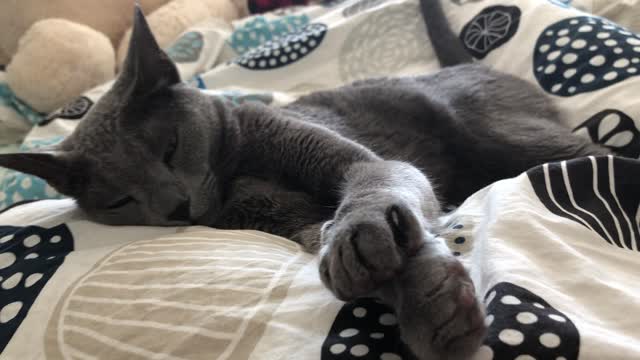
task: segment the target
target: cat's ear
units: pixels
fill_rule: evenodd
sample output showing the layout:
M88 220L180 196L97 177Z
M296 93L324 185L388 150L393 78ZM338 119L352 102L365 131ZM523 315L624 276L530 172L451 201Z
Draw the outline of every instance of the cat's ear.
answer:
M61 152L51 151L43 151L41 152L0 154L0 167L4 167L21 172L37 176L43 179L53 187L63 193L68 193L72 191L71 186L75 181L71 165L71 162L65 154Z
M117 81L120 86L127 90L129 96L135 97L148 95L180 82L180 77L175 65L163 50L160 48L155 39L140 7L136 3L134 14L134 22L127 55L120 75Z

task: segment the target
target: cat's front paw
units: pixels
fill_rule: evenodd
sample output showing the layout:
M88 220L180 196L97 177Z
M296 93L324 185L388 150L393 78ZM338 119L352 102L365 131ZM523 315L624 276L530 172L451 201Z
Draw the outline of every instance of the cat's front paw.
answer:
M452 256L418 256L410 259L404 272L395 283L394 291L401 291L394 298L402 338L419 359L461 360L470 358L480 346L486 334L485 316L483 306L476 298L473 284L467 272L459 261Z
M324 229L322 236L324 247L321 253L320 273L322 281L339 299L347 301L367 294L376 289L382 283L394 277L396 273L404 267L407 257L417 251L423 245L424 233L423 226L415 212L401 202L380 201L375 204L355 205L345 214L339 215L335 221Z

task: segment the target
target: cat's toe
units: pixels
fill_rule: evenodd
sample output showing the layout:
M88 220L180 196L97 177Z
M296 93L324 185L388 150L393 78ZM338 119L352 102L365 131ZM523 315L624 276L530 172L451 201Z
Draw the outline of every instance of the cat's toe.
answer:
M486 333L486 326L484 320L484 311L481 303L477 300L472 282L463 266L455 259L448 258L443 264L442 271L429 277L422 275L422 284L435 279L432 284L421 289L420 279L409 281L402 307L399 311L399 321L402 334L404 339L419 359L468 359L480 346Z
M408 253L414 252L422 240L422 234L420 225L408 208L398 205L393 205L382 209L375 208L367 209L360 209L335 222L326 232L324 241L326 245L323 251L320 269L321 278L325 284L339 299L347 301L365 295L376 289L381 283L390 279L404 266Z

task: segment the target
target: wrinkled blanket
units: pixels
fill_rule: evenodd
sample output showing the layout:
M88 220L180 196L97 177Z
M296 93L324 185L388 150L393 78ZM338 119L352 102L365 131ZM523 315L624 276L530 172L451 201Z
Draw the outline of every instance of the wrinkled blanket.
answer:
M564 111L567 125L584 136L611 147L630 158L587 158L539 166L513 179L503 180L483 189L441 220L447 230L440 235L471 271L479 295L486 304L490 333L475 359L640 359L640 243L640 124L640 36L623 27L571 7L563 0L445 1L447 15L468 50L477 60L540 85ZM319 281L315 259L287 240L254 231L231 232L205 228L110 227L88 222L70 199L46 200L15 206L26 200L58 198L56 192L37 178L10 172L0 184L0 208L14 205L0 216L0 358L202 359L393 359L410 358L398 337L394 314L371 298L348 304L335 300ZM237 22L233 27L211 20L188 31L168 51L186 82L226 99L232 105L254 100L280 106L305 93L372 76L416 74L438 70L415 0L351 0L327 5L282 11ZM59 142L70 132L111 84L106 84L91 91L35 126L20 147L26 150Z

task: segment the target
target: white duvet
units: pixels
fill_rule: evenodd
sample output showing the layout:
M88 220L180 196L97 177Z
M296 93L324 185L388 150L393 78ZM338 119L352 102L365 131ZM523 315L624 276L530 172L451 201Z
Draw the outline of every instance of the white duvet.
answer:
M109 227L86 221L70 200L46 200L15 207L0 214L0 359L352 359L390 359L409 358L398 338L394 315L370 298L346 305L334 299L318 280L315 259L285 239L250 231L233 232L202 228ZM441 221L448 226L442 236L470 269L479 295L486 302L490 334L475 359L640 359L640 254L640 161L605 156L544 165L513 179L500 181L477 193ZM244 20L231 29L211 20L185 34L169 51L185 80L227 98L228 102L261 101L276 105L286 103L303 93L383 73L406 76L438 69L414 0L363 0ZM446 4L447 13L469 50L486 64L529 80L543 87L565 112L568 126L633 158L640 156L638 78L640 47L633 33L563 5L561 0L488 0ZM22 147L26 149L60 141L107 88L107 84L88 93L46 125L33 129ZM11 173L0 186L0 208L26 199L56 197L52 190L35 178ZM260 48L256 46L287 31L297 32Z

